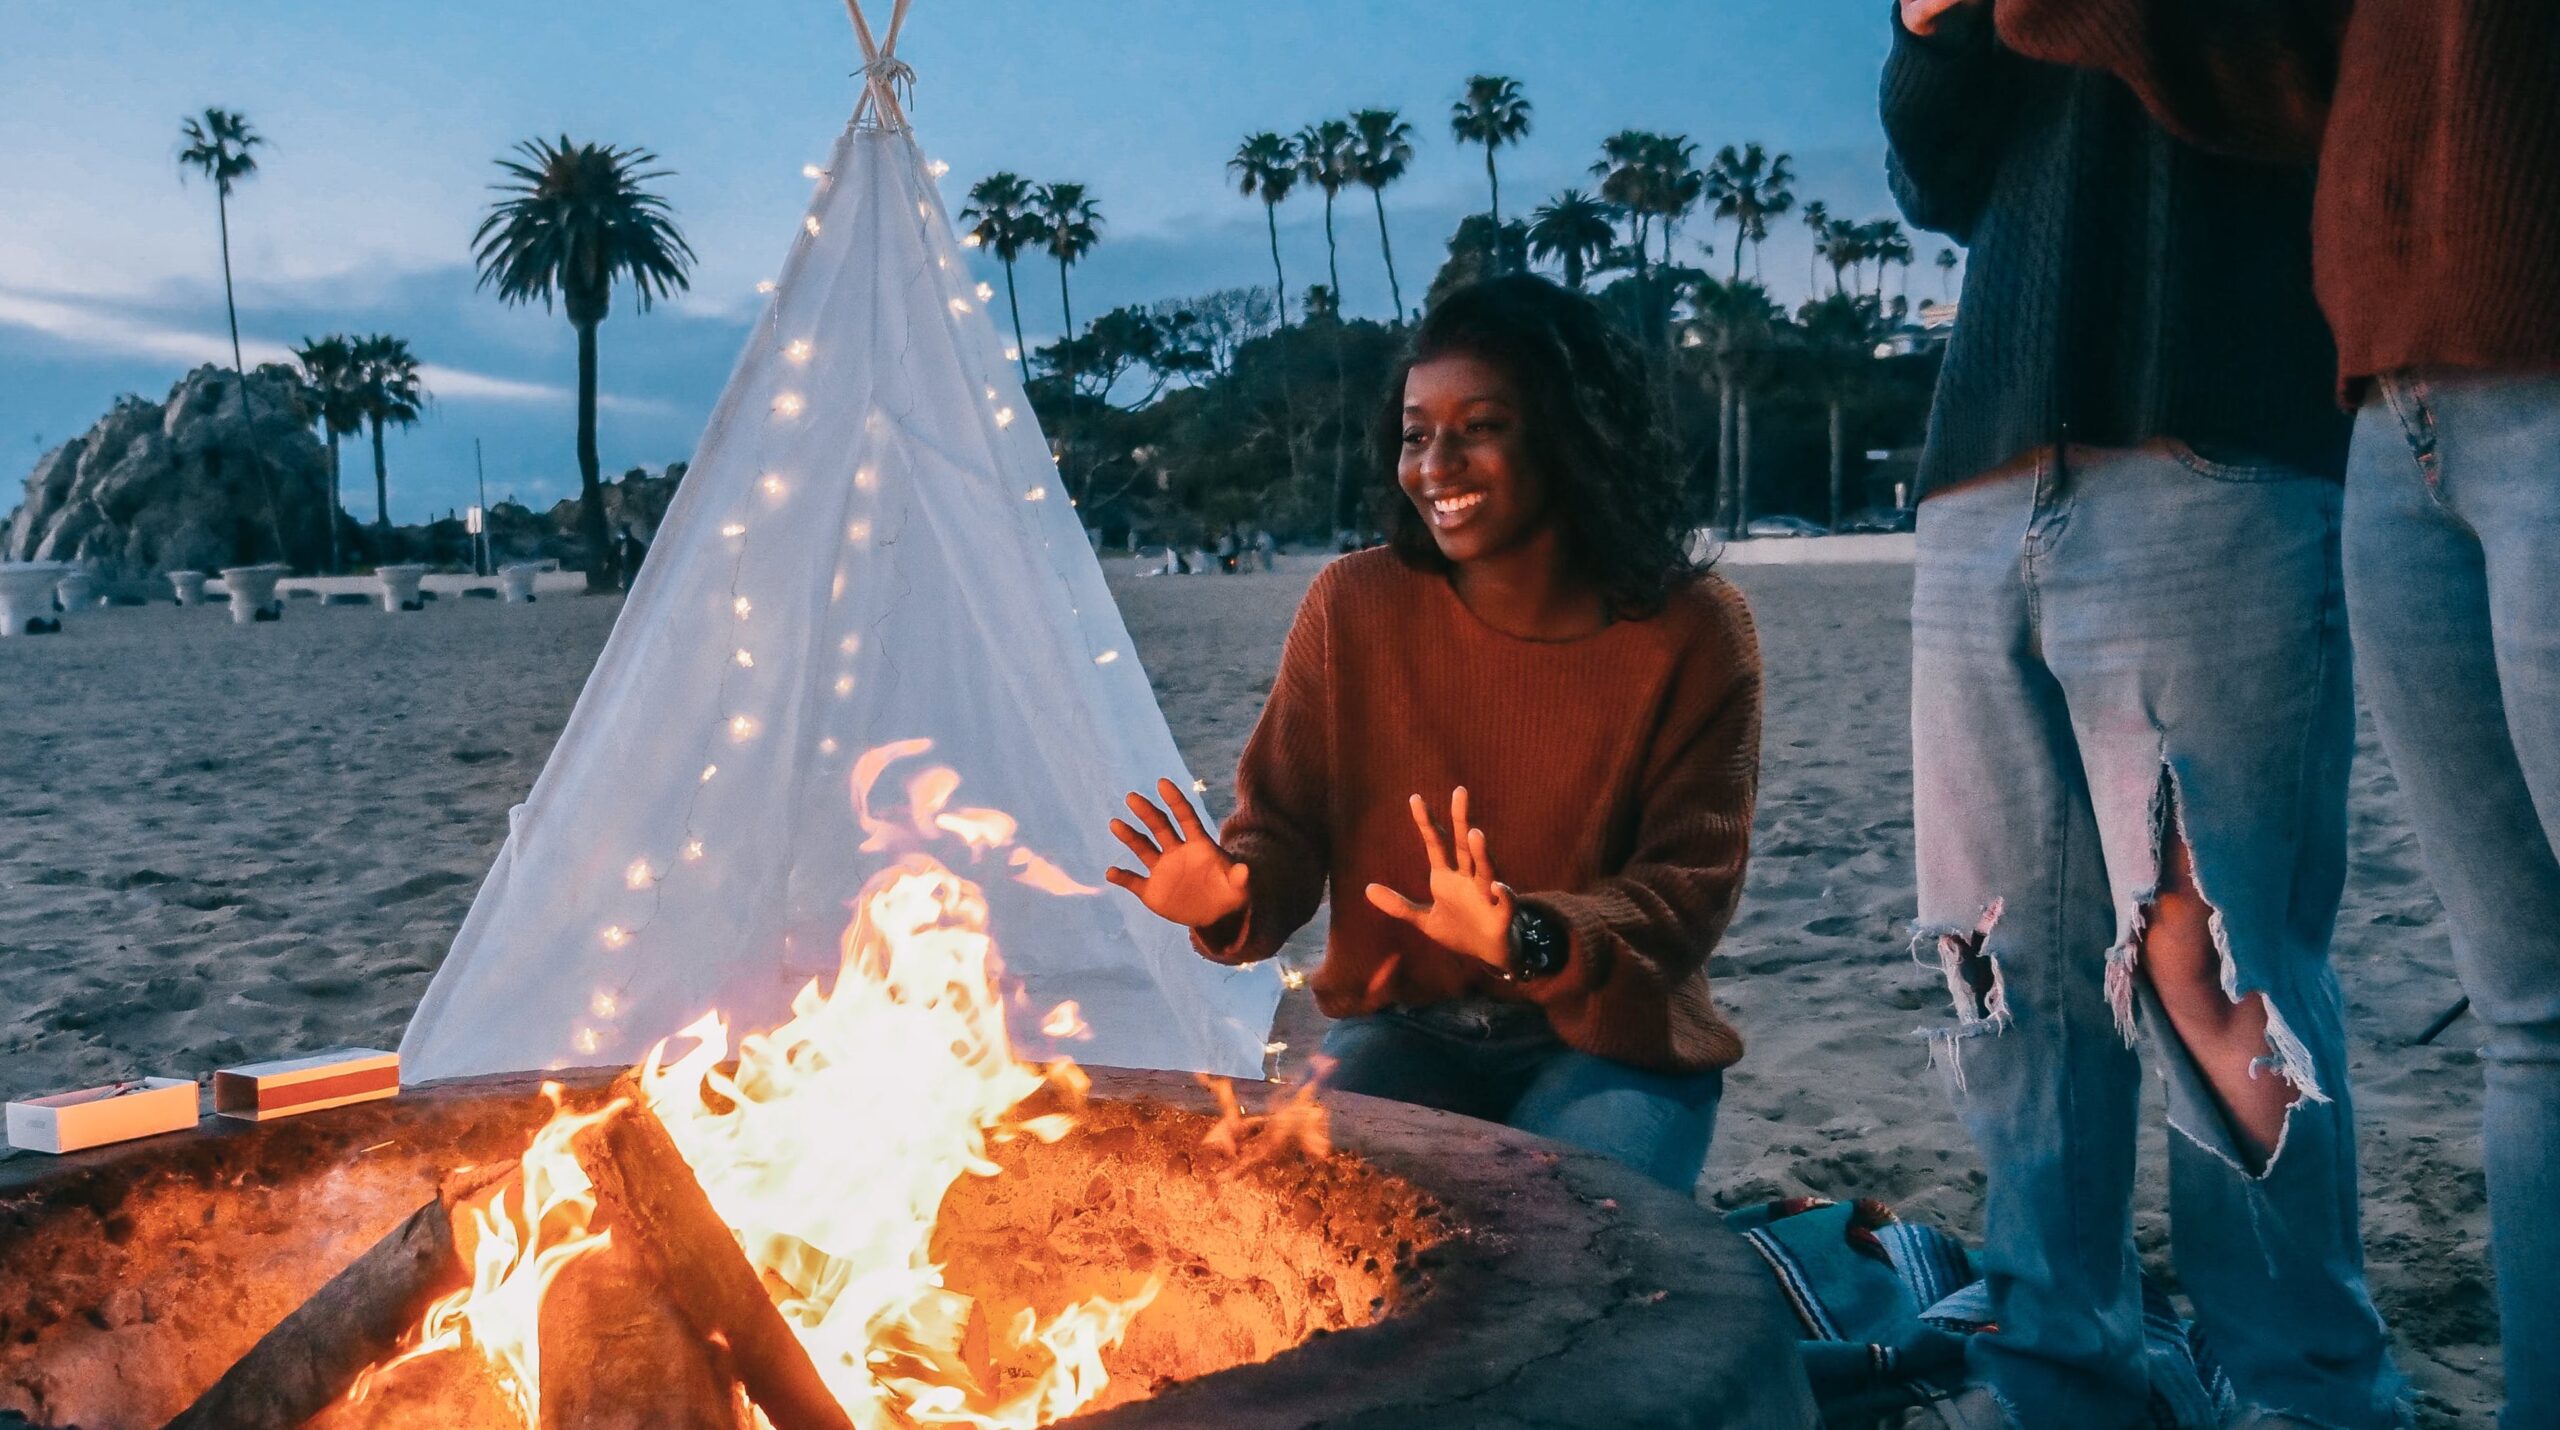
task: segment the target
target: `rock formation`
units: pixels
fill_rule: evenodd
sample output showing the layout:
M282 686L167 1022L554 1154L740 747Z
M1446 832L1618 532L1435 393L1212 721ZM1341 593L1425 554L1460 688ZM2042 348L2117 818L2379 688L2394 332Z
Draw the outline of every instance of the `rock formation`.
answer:
M249 375L244 412L241 383L229 370L207 364L182 377L163 403L126 395L85 434L44 455L27 480L23 502L8 524L4 554L12 560L84 560L109 579L141 579L180 569L214 570L224 566L279 560L308 571L327 558L327 458L286 371L266 368Z

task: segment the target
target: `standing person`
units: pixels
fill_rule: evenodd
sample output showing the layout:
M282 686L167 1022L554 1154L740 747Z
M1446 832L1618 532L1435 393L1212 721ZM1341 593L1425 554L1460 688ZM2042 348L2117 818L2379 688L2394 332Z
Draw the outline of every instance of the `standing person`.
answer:
M2560 664L2560 595L2550 555L2560 544L2560 96L2560 7L2543 0L2327 0L2277 9L2260 2L2207 7L2114 0L2000 0L2001 31L2022 50L2117 71L2178 131L2231 151L2320 164L2312 237L2319 294L2339 341L2341 391L2357 409L2343 532L2347 591L2366 694L2447 915L2456 969L2485 1030L2485 1156L2510 1427L2560 1425L2560 1074Z
M1523 274L1452 292L1424 320L1382 406L1379 446L1396 454L1392 547L1329 564L1305 597L1236 777L1237 807L1213 838L1170 780L1110 826L1144 870L1109 873L1160 916L1190 927L1202 955L1230 965L1270 957L1334 893L1326 953L1312 986L1326 1015L1332 1086L1497 1120L1612 1156L1687 1195L1707 1156L1724 1069L1743 1047L1712 1001L1704 964L1733 913L1743 882L1758 767L1761 671L1750 618L1739 593L1686 558L1677 470L1653 423L1641 359L1590 298Z
M1881 96L1893 185L1910 221L1970 245L1960 320L1938 383L1921 467L1914 602L1914 798L1922 949L1944 968L1956 1016L1930 1038L1987 1172L1985 1265L2000 1330L1970 1344L1971 1391L1948 1412L1958 1422L2102 1430L2200 1414L2145 1374L2139 1263L2131 1238L2142 1033L2169 1089L2171 1250L2199 1321L2253 1425L2280 1416L2338 1428L2395 1425L2401 1386L2364 1279L2341 998L2327 956L2343 875L2353 705L2337 543L2347 426L2327 398L2333 351L2310 290L2308 169L2228 161L2173 140L2114 78L2030 61L1999 44L1985 0L1900 0Z

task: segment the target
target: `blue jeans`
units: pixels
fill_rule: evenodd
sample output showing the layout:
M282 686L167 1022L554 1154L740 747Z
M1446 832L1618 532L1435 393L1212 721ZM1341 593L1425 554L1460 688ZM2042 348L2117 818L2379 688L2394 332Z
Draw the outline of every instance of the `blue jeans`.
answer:
M1926 1034L1987 1171L1985 1268L2001 1332L1974 1339L1970 1367L2030 1430L2141 1425L2147 1400L2132 1214L2142 1030L2168 1090L2172 1253L2196 1314L2244 1403L2336 1427L2394 1424L2401 1385L2364 1280L2341 997L2326 956L2345 865L2345 789L2353 742L2351 672L2339 576L2340 488L2280 469L2224 467L2166 448L2086 452L1935 494L1919 509L1914 600L1914 787L1920 918L1913 951L1945 972L1957 1017ZM2264 995L2269 1035L2256 1075L2283 1077L2295 1094L2275 1151L2256 1166L2142 972L2144 929L2172 831L2185 840L2230 999Z
M1572 1050L1559 1041L1542 1012L1533 1006L1467 1000L1418 1008L1398 1008L1340 1020L1327 1032L1322 1051L1338 1064L1325 1081L1333 1088L1427 1106L1506 1125L1613 1157L1685 1196L1692 1196L1708 1151L1722 1084L1720 1069L1680 1076L1655 1073Z
M2560 601L2560 378L2408 375L2385 380L2360 414L2351 456L2346 507L2346 577L2365 692L2447 916L2456 969L2486 1036L2484 1149L2507 1386L2506 1426L2560 1426L2560 862Z

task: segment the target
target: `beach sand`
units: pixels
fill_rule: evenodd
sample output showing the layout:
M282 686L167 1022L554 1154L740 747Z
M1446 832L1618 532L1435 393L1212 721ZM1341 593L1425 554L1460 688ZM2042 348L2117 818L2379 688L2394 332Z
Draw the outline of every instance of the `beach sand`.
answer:
M294 602L284 624L236 631L217 610L107 610L74 619L63 637L0 642L0 1068L0 1094L19 1096L145 1073L186 1075L281 1050L350 1042L392 1047L569 711L620 603L556 598L528 607L448 600L417 616ZM1719 998L1751 1047L1730 1077L1701 1199L1721 1208L1792 1193L1878 1198L1973 1237L1979 1234L1981 1171L1913 1032L1946 1019L1944 983L1905 952L1913 906L1908 744L1908 567L1736 567L1757 612L1769 675L1765 775L1748 896L1712 967ZM2407 1044L2457 993L2438 907L2368 721L2353 780L2353 863L2336 945L2352 1029L2371 1277L2429 1424L2487 1424L2498 1393L2494 1317L2486 1286L2475 1025L2465 1020L2428 1049ZM1267 691L1290 615L1316 563L1290 560L1278 574L1144 579L1115 562L1112 579L1176 736L1222 810L1233 764ZM2154 1092L2136 1234L2146 1259L2174 1282L2162 1210L2164 1139ZM1276 1031L1293 1069L1323 1032L1297 994ZM1307 931L1288 956L1312 961L1321 931Z

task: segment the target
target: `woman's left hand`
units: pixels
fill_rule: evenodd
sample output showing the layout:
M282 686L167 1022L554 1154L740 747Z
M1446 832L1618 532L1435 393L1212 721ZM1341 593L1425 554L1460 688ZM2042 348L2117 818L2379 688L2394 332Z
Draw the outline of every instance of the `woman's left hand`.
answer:
M1411 810L1430 864L1428 903L1419 903L1382 884L1372 883L1365 890L1368 900L1381 911L1408 924L1439 945L1502 971L1510 967L1510 926L1515 907L1512 891L1495 879L1483 832L1468 825L1468 792L1461 786L1451 796L1452 836L1445 840L1420 794L1411 797Z

